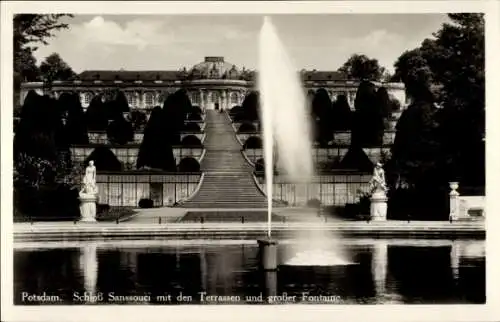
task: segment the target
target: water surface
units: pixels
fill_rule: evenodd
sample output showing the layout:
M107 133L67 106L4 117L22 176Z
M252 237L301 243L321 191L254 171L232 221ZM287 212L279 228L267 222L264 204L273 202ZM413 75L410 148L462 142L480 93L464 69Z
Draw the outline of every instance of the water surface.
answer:
M14 292L15 304L27 305L32 304L186 304L210 303L235 304L261 303L266 301L266 296L280 296L275 303L326 303L330 304L377 303L415 303L426 304L485 303L485 258L483 241L351 239L342 241L340 247L354 264L333 266L281 266L277 273L263 273L258 268L258 248L256 242L248 241L127 241L106 241L90 243L17 244L14 253ZM281 242L279 248L280 262L285 263L293 242ZM208 296L224 296L207 302Z

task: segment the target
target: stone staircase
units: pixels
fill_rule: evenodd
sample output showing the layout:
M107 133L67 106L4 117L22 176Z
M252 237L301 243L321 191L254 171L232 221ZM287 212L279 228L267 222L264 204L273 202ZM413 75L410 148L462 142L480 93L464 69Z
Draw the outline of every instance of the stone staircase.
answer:
M241 152L241 146L237 140L229 118L226 113L220 113L214 110L208 110L205 121L206 125L205 129L206 137L204 144L206 151L201 164L201 169L204 173L204 179L198 192L191 199L179 205L184 208L267 208L267 199L257 187L252 176L253 169L244 158Z

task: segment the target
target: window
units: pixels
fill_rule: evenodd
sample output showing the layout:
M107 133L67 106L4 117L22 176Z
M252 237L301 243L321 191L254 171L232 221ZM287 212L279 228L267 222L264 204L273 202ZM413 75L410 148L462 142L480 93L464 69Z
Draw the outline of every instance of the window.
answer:
M81 102L82 100L82 105L86 107L87 106L90 104L91 98L91 93L87 92L85 92L80 96L82 97Z
M150 107L153 106L154 102L153 101L154 97L153 99L153 94L151 93L145 93L144 98L146 107Z
M200 93L196 91L191 93L191 102L193 105L197 105L200 104Z
M136 107L137 103L137 98L135 94L136 93L127 93L126 95L128 102L129 106L134 107Z
M218 93L216 92L212 92L210 96L211 100L211 103L218 103Z
M237 93L234 93L234 92L230 94L230 100L231 104L238 104L238 97Z

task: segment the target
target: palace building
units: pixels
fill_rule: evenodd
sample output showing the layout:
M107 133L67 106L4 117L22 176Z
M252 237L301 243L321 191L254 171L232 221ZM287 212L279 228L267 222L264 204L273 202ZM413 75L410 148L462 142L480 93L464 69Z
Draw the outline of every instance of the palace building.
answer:
M30 90L51 95L56 98L64 92L79 92L82 107L86 109L94 96L102 94L111 89L119 89L124 92L132 109L142 110L148 114L155 106L162 105L165 97L170 93L182 88L187 91L193 105L197 105L202 109L229 109L237 105L241 105L247 93L256 87L256 71L240 68L218 56L211 56L189 68L183 68L179 70L163 71L140 71L120 70L116 71L100 70L92 70L84 71L69 81L54 81L49 88L42 82L28 82L21 85L20 105ZM336 71L301 70L300 75L303 82L305 91L310 98L318 88L325 88L333 101L340 94L346 95L350 106L354 109L354 100L358 85L357 81L349 80L342 74ZM391 97L397 99L402 107L407 105L403 83L378 83L377 86L385 86Z

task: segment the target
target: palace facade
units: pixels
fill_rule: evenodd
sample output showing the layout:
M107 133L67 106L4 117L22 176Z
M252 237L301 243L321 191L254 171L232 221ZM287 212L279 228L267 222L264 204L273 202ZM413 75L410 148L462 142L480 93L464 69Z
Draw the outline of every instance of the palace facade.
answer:
M28 82L21 85L20 105L30 90L51 95L56 98L64 92L79 92L82 107L86 109L94 96L102 94L111 89L119 89L124 92L132 109L142 110L148 114L155 106L162 105L165 97L170 93L182 88L187 91L193 105L198 105L202 110L209 109L229 109L237 105L241 105L247 93L256 87L256 72L235 65L225 61L224 57L212 56L189 68L185 68L175 71L140 71L120 70L116 71L96 70L88 70L77 75L72 81L54 81L48 89L43 82ZM333 71L301 70L300 74L306 94L311 98L317 89L324 88L333 100L339 95L345 95L352 109L359 82L347 79L343 74ZM407 103L403 83L376 83L376 85L386 87L391 97L397 99L403 108Z

